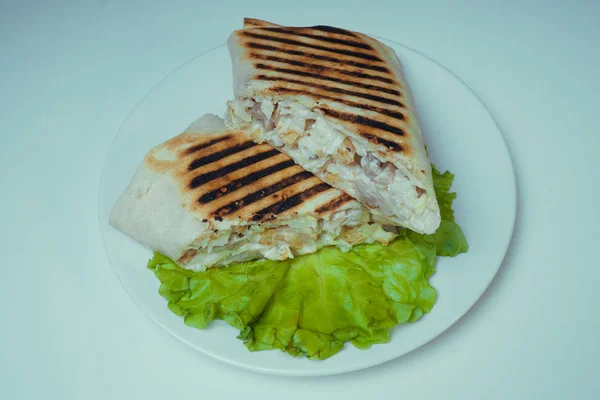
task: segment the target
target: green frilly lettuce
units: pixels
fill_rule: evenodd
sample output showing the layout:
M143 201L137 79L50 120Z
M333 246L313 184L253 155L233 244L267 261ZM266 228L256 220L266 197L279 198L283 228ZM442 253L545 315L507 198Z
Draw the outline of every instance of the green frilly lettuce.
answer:
M427 235L419 234L409 230L405 230L401 233L416 243L435 245L437 255L441 256L452 257L468 251L468 244L464 235L460 227L455 222L452 204L457 194L449 191L455 176L447 170L443 175L432 165L433 180L436 196L440 209L441 219L442 219L439 227L434 234Z
M436 300L436 291L429 283L429 278L434 272L436 255L453 256L467 251L468 245L460 228L456 224L451 206L456 194L448 192L454 176L448 172L441 174L433 168L434 183L443 221L438 230L433 235L421 235L405 229L390 245L366 244L353 247L350 252L344 253L333 247L326 247L315 253L283 261L262 260L235 264L225 268L216 268L201 272L193 272L182 268L165 256L155 253L148 266L160 281L159 293L167 300L169 309L183 318L185 325L202 329L216 319L221 319L240 331L239 337L250 351L278 349L295 356L303 355L312 359L325 359L340 351L347 341L361 349L367 349L373 344L389 342L391 329L396 325L413 322L431 310Z

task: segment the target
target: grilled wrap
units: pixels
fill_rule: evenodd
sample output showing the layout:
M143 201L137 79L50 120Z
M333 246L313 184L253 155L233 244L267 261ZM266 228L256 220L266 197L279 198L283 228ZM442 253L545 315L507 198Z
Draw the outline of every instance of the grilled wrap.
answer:
M227 124L233 128L247 130L257 143L265 141L291 156L295 161L327 183L342 190L365 205L374 213L420 233L433 233L440 224L440 214L434 191L430 165L417 119L415 106L399 60L392 49L378 41L363 34L326 26L318 26L303 28L285 27L254 19L245 19L245 29L233 32L228 41L233 67L235 100L228 102Z
M328 185L295 163L286 155L267 144L256 144L245 132L227 130L223 120L208 113L193 123L180 135L154 148L148 153L121 197L112 209L110 221L113 226L149 248L169 256L185 268L197 270L261 258L281 260L312 252L324 246L335 245L346 251L356 244L378 242L387 243L395 237L394 231L383 226L387 221L375 221L366 208L343 192Z

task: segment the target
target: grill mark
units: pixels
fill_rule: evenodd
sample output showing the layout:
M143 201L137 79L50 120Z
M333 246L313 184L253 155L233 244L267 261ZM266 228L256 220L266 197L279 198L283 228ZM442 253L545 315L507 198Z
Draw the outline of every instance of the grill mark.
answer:
M337 44L346 45L352 47L369 50L373 50L371 46L365 43L335 38L316 35L305 32L305 28L300 28L300 30L297 28L283 28L285 27L270 28L269 26L268 31L273 32L277 32L291 35L304 37L326 42Z
M317 98L322 99L331 100L340 103L353 107L367 110L379 113L394 118L400 119L404 119L404 115L400 112L394 111L373 106L366 104L358 103L347 100L341 99L335 97L324 95L319 94ZM302 90L282 88L271 89L280 93L286 93L303 95L312 96L313 94Z
M248 37L265 40L272 42L276 42L314 49L332 53L345 55L367 60L379 62L384 62L378 56L355 51L341 49L316 45L294 40L274 36L258 34L250 31L242 31L241 34Z
M316 213L319 214L327 212L334 210L338 208L342 205L352 200L352 197L351 197L345 193L340 196L332 200L326 204L320 207L315 210Z
M241 199L228 204L221 207L214 212L214 214L222 216L231 214L243 208L264 198L285 188L314 176L313 174L307 171L301 171L301 172L286 178L268 187L259 190L247 195Z
M400 136L404 136L404 131L399 128L386 123L362 116L356 115L340 112L325 108L320 108L321 111L328 116L338 119L351 122L389 132Z
M400 92L396 90L385 88L375 85L361 83L349 80L346 80L330 76L295 70L275 67L260 63L254 65L257 69L274 71L277 72L307 77L334 82L369 90L375 90L397 96L401 96Z
M374 80L390 84L397 84L394 80L382 76L374 75L353 71L349 71L332 67L309 63L273 56L264 55L259 53L250 53L249 58L252 59L257 59L265 61L271 61L291 65L312 69L328 71L358 78Z
M199 175L192 179L189 186L192 190L202 185L215 179L252 164L256 163L274 156L281 153L277 150L273 149L268 151L256 154L234 163L225 166L219 169Z
M330 92L348 95L357 97L388 105L392 105L400 107L403 107L402 103L396 100L376 95L365 93L357 92L345 89L337 88L319 84L280 77L274 77L263 75L258 75L253 78L260 80L279 82L286 82L315 88Z
M188 166L188 170L191 171L208 164L213 163L228 156L235 154L252 147L256 146L257 144L250 140L225 149L221 151L199 158L195 160Z
M329 26L322 25L319 25L311 27L311 29L332 33L337 33L343 35L354 37L356 37L356 35L352 32L342 29Z
M325 183L320 183L302 192L264 208L255 213L252 217L252 221L258 221L268 215L274 215L282 213L298 205L319 193L332 189L332 187Z
M221 137L211 140L208 142L194 146L191 147L185 151L186 154L190 154L201 150L209 147L220 142L230 139L233 136L229 135L224 135L226 136Z
M404 151L401 145L397 143L380 138L374 135L365 133L363 132L359 132L361 136L362 136L371 142L374 142L378 144L381 144L385 146L392 151L400 152Z
M251 48L283 53L305 57L308 59L318 59L318 60L334 62L339 64L343 64L385 73L390 73L389 69L385 67L367 64L350 60L340 60L342 59L322 55L306 53L302 51L280 48L268 45L257 43L246 43L245 46Z
M258 171L254 172L239 179L232 181L226 185L212 191L201 196L197 201L201 204L206 204L238 190L265 177L288 168L295 165L294 160L287 160Z

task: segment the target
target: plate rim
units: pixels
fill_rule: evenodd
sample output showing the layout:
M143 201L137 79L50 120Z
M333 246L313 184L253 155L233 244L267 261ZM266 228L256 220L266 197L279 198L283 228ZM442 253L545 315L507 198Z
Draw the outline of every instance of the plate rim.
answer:
M198 347L190 341L177 333L151 315L150 311L137 300L124 282L124 277L115 266L111 260L103 227L106 221L104 221L105 210L103 206L102 195L105 190L107 165L114 145L131 117L152 93L168 79L179 71L197 59L218 49L226 46L226 42L212 47L193 56L178 66L155 83L140 99L128 113L111 141L102 166L101 177L97 195L98 207L98 222L106 259L121 286L129 298L148 319L182 343L201 353L219 361L251 372L283 376L296 376L300 377L337 375L365 369L386 363L411 353L427 344L437 337L442 335L472 309L481 299L483 295L489 288L505 261L509 249L512 243L518 210L518 189L516 173L514 162L505 137L496 120L487 106L472 88L463 80L448 68L436 60L422 52L399 42L376 35L368 35L388 44L401 47L434 64L446 72L470 93L483 108L491 120L502 142L502 152L510 167L511 189L510 214L510 227L502 249L502 255L489 278L481 288L470 305L460 312L441 329L435 331L409 350L398 354L391 352L389 356L381 357L356 365L352 363L345 367L340 367L333 369L327 369L319 368L316 364L314 369L306 370L288 370L247 364ZM223 321L213 321L217 323L226 323Z

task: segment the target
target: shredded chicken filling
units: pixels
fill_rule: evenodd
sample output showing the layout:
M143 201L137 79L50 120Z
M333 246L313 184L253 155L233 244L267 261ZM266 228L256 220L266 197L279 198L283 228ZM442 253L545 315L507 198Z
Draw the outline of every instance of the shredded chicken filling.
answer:
M367 141L345 135L329 122L318 112L312 110L296 101L282 101L274 105L266 100L241 99L230 103L229 122L235 126L250 126L250 130L255 138L265 140L289 154L307 169L322 176L326 179L373 209L377 208L386 216L396 215L399 203L414 214L422 214L427 208L425 189L418 186L394 165L379 158L376 152L369 150L370 146ZM413 215L406 215L404 220L409 221Z
M397 229L388 227L384 228L381 224L370 222L370 216L366 211L358 209L349 209L332 214L330 219L318 219L313 216L305 216L291 221L289 225L270 228L255 225L229 230L214 231L209 235L204 236L188 249L178 261L188 265L188 268L199 270L214 266L223 266L236 262L241 262L261 258L266 258L274 260L282 260L317 251L321 247L333 245L338 247L343 251L349 251L352 246L357 244L379 242L387 244L396 236Z

